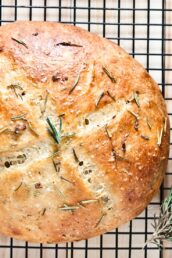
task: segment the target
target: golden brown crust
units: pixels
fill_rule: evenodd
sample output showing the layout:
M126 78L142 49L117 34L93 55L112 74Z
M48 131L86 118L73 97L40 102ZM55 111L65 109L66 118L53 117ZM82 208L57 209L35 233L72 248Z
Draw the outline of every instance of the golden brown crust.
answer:
M0 115L1 119L0 138L1 143L0 148L1 155L0 160L0 231L8 236L35 242L61 242L85 239L105 232L121 225L137 215L146 207L161 184L166 169L169 147L169 122L164 101L157 85L137 61L136 61L117 45L79 28L57 23L33 22L17 22L0 28ZM61 142L57 144L48 130L49 126L46 120L47 116L59 131L60 115L62 120Z

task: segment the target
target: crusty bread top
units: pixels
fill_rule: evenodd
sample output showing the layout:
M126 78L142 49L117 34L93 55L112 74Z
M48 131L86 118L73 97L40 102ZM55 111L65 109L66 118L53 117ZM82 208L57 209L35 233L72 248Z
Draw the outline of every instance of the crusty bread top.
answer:
M169 125L165 104L159 89L157 85L140 64L131 57L121 48L109 41L76 27L56 23L34 22L18 22L0 27L0 118L1 122L0 133L0 231L10 236L36 242L61 242L85 239L112 229L131 219L144 209L160 186L166 169L168 153Z

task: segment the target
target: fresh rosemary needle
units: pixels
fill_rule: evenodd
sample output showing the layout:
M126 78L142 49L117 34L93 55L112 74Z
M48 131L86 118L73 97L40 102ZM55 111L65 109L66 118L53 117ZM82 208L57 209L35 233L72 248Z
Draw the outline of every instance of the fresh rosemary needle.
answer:
M57 144L60 144L60 140L62 128L62 117L59 117L60 121L59 127L59 131L57 131L56 127L55 127L50 119L51 118L46 117L48 118L46 120L50 128L51 129L48 129L49 132L54 139Z
M154 217L154 221L153 225L152 225L154 229L154 233L152 234L151 238L146 241L145 246L149 243L151 243L157 245L158 247L162 247L162 245L161 241L167 241L172 242L172 188L169 194L163 202L160 209L160 213L158 219L155 215Z
M11 37L11 39L19 44L23 45L24 47L28 49L28 47L25 42L24 42L21 40L19 40L13 37Z

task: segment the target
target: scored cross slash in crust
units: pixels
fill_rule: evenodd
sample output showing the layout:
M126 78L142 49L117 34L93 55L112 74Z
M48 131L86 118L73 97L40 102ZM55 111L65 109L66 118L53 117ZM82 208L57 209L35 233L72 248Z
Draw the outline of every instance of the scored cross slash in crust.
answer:
M17 22L0 27L0 35L2 46L0 53L1 84L0 89L0 114L1 118L0 137L1 142L0 149L0 232L9 236L29 241L55 243L86 239L113 229L128 221L139 214L148 204L160 186L166 169L169 149L169 123L165 104L157 85L140 64L126 53L123 49L109 41L79 28L57 23L31 22Z

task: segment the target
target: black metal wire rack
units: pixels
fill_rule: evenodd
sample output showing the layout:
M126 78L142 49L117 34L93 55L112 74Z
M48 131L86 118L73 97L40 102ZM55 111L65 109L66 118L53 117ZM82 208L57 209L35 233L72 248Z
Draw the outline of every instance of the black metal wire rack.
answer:
M172 82L170 79L170 74L172 67L172 56L170 44L172 40L172 24L170 16L172 15L172 5L171 0L144 0L140 1L132 0L37 0L0 0L0 21L1 25L18 20L36 20L53 21L73 24L79 26L103 36L115 42L123 47L134 57L140 61L155 79L158 83L166 100L170 118L172 117ZM158 249L156 246L150 245L142 249L144 243L152 232L151 223L153 219L153 214L158 211L160 203L169 190L172 184L172 156L170 155L168 168L166 178L161 188L160 192L142 214L132 221L120 228L96 238L80 242L55 245L50 245L36 244L19 241L0 236L0 258L99 258L133 258L137 257L142 258L149 258L153 256L156 258L172 258L172 245L166 245L166 250Z

